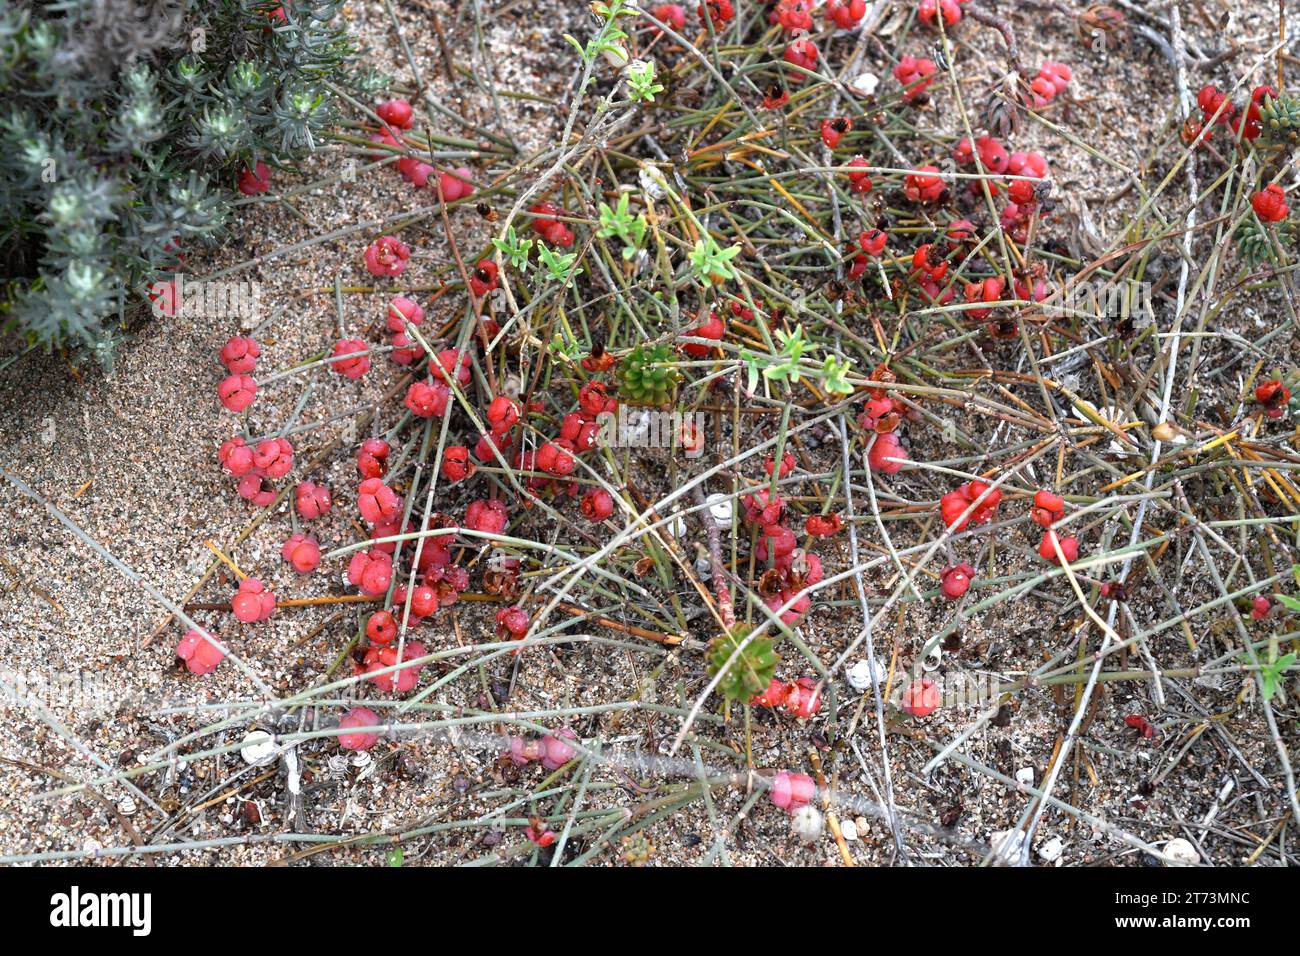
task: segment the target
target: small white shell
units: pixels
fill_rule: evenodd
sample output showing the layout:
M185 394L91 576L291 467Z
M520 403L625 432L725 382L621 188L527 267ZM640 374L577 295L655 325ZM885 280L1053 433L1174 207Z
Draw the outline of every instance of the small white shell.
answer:
M1038 855L1044 862L1053 863L1060 859L1063 853L1064 846L1062 840L1058 837L1053 837L1040 846L1038 850Z
M710 513L715 523L722 527L730 527L733 519L734 507L732 497L716 493L707 496L706 501Z
M1032 786L1034 782L1034 771L1032 767L1024 767L1017 770L1015 774L1015 779L1021 784L1025 786Z
M858 840L858 831L856 823L851 820L841 822L840 827L841 833L845 841L852 842Z
M1199 854L1190 842L1183 838L1172 838L1165 844L1160 859L1165 866L1194 866L1200 863L1201 859Z
M810 845L820 839L824 831L824 818L818 809L810 805L805 805L797 810L791 817L791 828L793 833L801 842Z
M872 684L871 674L873 669L872 664L869 660L863 659L856 662L846 673L846 678L850 686L855 690L860 692L871 688ZM885 676L883 662L877 659L874 666L877 683L884 684Z
M269 763L274 759L276 750L275 739L268 733L261 730L255 730L248 733L241 743L240 754L247 763L257 766Z
M875 74L870 72L865 72L857 76L849 85L851 91L862 96L867 97L874 95L880 81L879 77Z

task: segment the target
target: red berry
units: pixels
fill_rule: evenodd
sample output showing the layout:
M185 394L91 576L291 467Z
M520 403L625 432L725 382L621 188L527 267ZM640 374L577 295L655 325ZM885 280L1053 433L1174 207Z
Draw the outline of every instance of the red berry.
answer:
M490 431L497 435L503 435L510 430L519 419L521 414L521 405L516 401L506 396L496 396L489 405L486 416Z
M464 525L467 529L487 534L500 534L504 529L508 520L508 513L506 507L499 499L472 501L467 509Z
M403 510L403 498L383 483L382 479L376 477L363 480L358 488L358 508L363 519L371 525L378 525L396 520Z
M263 194L270 189L270 171L266 164L258 161L252 169L246 168L242 170L238 178L238 190L243 194L249 196Z
M1279 222L1286 218L1289 213L1289 207L1286 202L1285 191L1277 184L1269 184L1264 190L1257 192L1252 196L1251 203L1256 214L1262 222L1271 223Z
M810 515L805 521L805 533L813 537L829 537L839 532L843 527L843 522L838 514L822 515Z
M956 24L962 18L962 12L958 0L920 0L918 7L918 19L927 26L938 30L938 21L941 16L944 24L950 26Z
M381 277L393 277L401 275L406 269L410 253L409 247L394 236L384 236L371 243L364 252L364 261L367 269L373 275Z
M879 229L872 229L862 233L858 238L859 245L866 254L878 258L884 250L888 240L887 234Z
M1067 562L1073 562L1078 558L1079 548L1077 539L1071 536L1063 537L1058 537L1054 530L1049 529L1043 533L1038 550L1041 557L1054 564L1059 564L1054 543L1059 546L1061 552Z
M705 0L697 8L697 12L702 22L711 22L714 29L719 29L735 17L734 7L731 0Z
M218 453L219 460L226 471L236 477L242 477L253 469L253 450L247 447L243 439L238 436L223 443L220 447Z
M388 442L377 438L372 438L364 441L357 452L356 460L358 469L363 478L376 478L381 477L387 472L387 459L391 450Z
M776 8L771 15L771 20L781 26L784 32L788 34L811 31L813 25L812 12L812 5L810 0L778 0Z
M301 532L297 532L290 536L283 545L281 551L282 559L293 566L298 573L305 574L315 570L320 564L320 549L316 539Z
M373 747L378 742L379 736L376 732L357 731L352 728L379 726L381 722L372 710L362 707L348 709L339 722L339 729L347 732L338 734L337 739L340 747L346 750L365 751Z
M347 574L349 582L358 587L364 595L372 597L386 594L392 579L392 557L387 553L377 548L372 548L368 551L355 553L350 561Z
M391 611L383 610L372 614L366 623L366 635L371 644L381 645L390 643L397 637L398 629L397 624Z
M672 29L679 32L685 27L686 13L685 8L678 4L662 4L653 8L651 12L652 16Z
M474 189L472 182L472 173L468 168L460 167L451 171L444 171L439 174L437 181L443 200L448 203L472 196Z
M864 18L866 10L865 0L830 0L826 8L826 15L841 29L850 29Z
M448 408L451 395L450 387L446 383L429 380L411 383L404 399L405 406L417 417L428 418L444 415Z
M441 466L441 474L449 481L453 483L464 480L472 476L476 468L475 463L471 460L468 449L464 446L450 446L444 449Z
M361 339L345 339L338 342L334 347L332 354L337 360L330 363L334 371L351 380L356 380L363 376L370 368L370 363L367 344Z
M220 359L230 373L235 374L244 374L251 373L254 369L261 350L258 342L250 337L231 337L220 352Z
M965 562L943 570L941 577L941 591L949 600L954 600L964 595L969 589L975 571L973 567Z
M904 692L900 709L916 717L926 717L938 710L940 705L940 696L938 688L933 681L928 678L910 683Z
M256 396L257 384L251 376L244 374L234 374L223 380L218 387L218 396L221 403L229 410L237 413L242 411L252 404Z
M379 105L375 111L377 115L382 121L391 126L403 130L408 130L412 127L413 111L410 103L404 99L396 98Z
M821 694L817 687L817 681L810 677L802 677L792 684L788 685L785 706L788 712L800 719L810 719L818 713L821 707Z
M1271 609L1271 603L1265 595L1258 595L1253 598L1251 613L1252 618L1256 620L1262 620L1267 617Z
M780 84L774 83L768 87L766 92L762 101L762 105L764 109L772 110L779 109L785 105L789 99L789 93Z
M610 517L614 511L614 501L609 492L600 488L592 488L583 496L580 507L583 515L593 522L600 522Z
M425 317L425 313L422 307L414 301L404 296L395 296L389 304L386 319L386 327L390 333L404 333L406 329L406 323L416 326L421 325Z
M683 333L684 337L693 338L708 339L716 342L721 340L725 334L726 328L725 322L716 311L710 311L704 322L696 328L688 330ZM696 358L705 358L711 353L711 346L702 343L688 342L682 344L682 349L689 355Z
M759 694L753 696L749 702L752 706L759 706L774 708L782 706L785 702L788 695L789 686L774 678L770 680L768 688Z
M937 167L929 165L919 168L904 178L904 195L913 202L933 202L940 198L945 189L945 185Z
M495 262L489 259L484 259L479 262L470 276L469 286L474 296L481 298L498 287L498 267Z
M892 433L877 434L868 455L868 463L871 470L880 472L887 475L893 475L900 471L904 466L909 457L908 453L902 448L896 435Z
M207 635L197 630L190 629L176 646L175 656L184 661L187 669L190 673L201 676L214 670L225 656L223 651L207 639Z
M1290 390L1279 380L1268 380L1257 385L1254 393L1256 401L1271 409L1282 409L1290 402Z
M1049 527L1054 523L1062 518L1064 510L1064 501L1058 494L1045 490L1039 490L1035 494L1031 511L1031 517L1034 522L1045 528Z
M893 70L893 75L904 88L903 99L906 103L924 102L933 77L937 70L936 64L928 58L919 58L908 55L902 58Z
M796 462L793 454L789 451L785 451L783 455L779 470L778 478L783 478L787 477L792 473L796 466ZM764 463L764 470L770 476L772 473L775 463L772 456L768 456Z
M497 631L498 639L506 639L519 640L524 638L529 628L530 620L527 612L517 606L500 609L496 614Z
M844 135L852 129L852 123L850 119L842 117L840 118L822 120L820 127L820 135L823 142L829 149L835 149Z
M850 189L855 192L860 193L869 192L873 186L868 171L849 171ZM861 155L855 155L847 165L854 167L870 167L867 159Z
M786 46L783 56L786 63L802 69L789 72L788 82L798 85L803 83L808 77L802 70L815 71L818 59L818 48L808 39L798 39Z

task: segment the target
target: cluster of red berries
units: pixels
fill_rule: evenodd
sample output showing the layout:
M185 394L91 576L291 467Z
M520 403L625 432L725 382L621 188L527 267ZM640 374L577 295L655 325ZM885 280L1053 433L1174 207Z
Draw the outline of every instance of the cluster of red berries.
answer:
M872 371L871 380L877 383L869 392L869 397L857 419L857 423L863 431L875 435L868 452L868 466L873 471L888 475L897 474L906 464L910 457L907 451L902 446L897 431L905 418L912 417L913 412L905 403L890 396L884 386L894 381L896 376L882 364Z
M750 699L750 705L772 709L783 708L793 716L799 719L810 719L821 710L822 700L817 681L810 677L802 677L793 682L783 683L774 678L770 681L768 688Z
M539 738L527 738L512 735L509 739L509 758L517 766L523 766L533 762L540 762L544 769L551 771L556 770L573 760L577 752L571 741L578 741L578 735L569 727L563 727L553 733Z
M746 495L742 499L745 520L760 529L754 554L758 561L770 564L759 580L758 591L768 609L774 613L783 607L790 605L780 616L784 624L793 625L811 608L811 599L808 589L824 579L824 571L819 556L797 547L797 537L783 522L786 515L786 503L779 495L775 495L765 486Z
M1189 145L1200 136L1206 124L1230 128L1233 135L1252 142L1262 133L1261 107L1265 98L1275 98L1279 94L1272 86L1262 85L1255 88L1244 113L1239 113L1236 106L1227 93L1221 92L1215 85L1207 85L1198 92L1197 104L1202 113L1201 121L1189 118L1184 126L1183 138Z
M962 6L969 0L920 0L917 9L918 19L927 26L937 30L941 19L945 27L951 27L962 19Z
M1064 64L1053 62L1045 62L1036 77L1030 82L1030 105L1035 109L1042 109L1051 103L1055 97L1065 91L1072 79L1072 69Z
M1269 418L1278 419L1284 415L1291 399L1290 389L1279 380L1274 379L1262 382L1256 386L1254 393L1255 400L1264 408L1266 414Z
M251 405L256 396L258 387L251 375L261 354L260 344L250 337L236 336L229 339L218 355L229 375L218 384L218 397L223 406L235 413L241 412Z
M267 507L276 498L276 491L267 481L282 478L293 468L293 447L286 438L265 439L253 447L249 447L242 437L236 436L223 443L218 450L218 458L224 469L239 480L238 489L240 496L260 507Z
M893 69L893 75L903 88L902 98L905 103L921 105L927 101L929 88L937 71L937 66L933 60L905 55Z
M544 201L529 207L529 211L534 217L532 224L533 230L547 242L557 247L568 248L574 244L575 236L567 224L557 217L568 214L550 202Z
M463 167L452 170L437 171L433 166L408 153L403 153L395 164L402 178L420 189L430 187L431 178L447 203L472 195L472 171ZM408 100L398 98L381 103L374 111L384 125L369 136L370 141L393 150L405 150L409 147L401 134L413 128L414 111ZM389 154L387 150L370 155L371 160L382 160Z

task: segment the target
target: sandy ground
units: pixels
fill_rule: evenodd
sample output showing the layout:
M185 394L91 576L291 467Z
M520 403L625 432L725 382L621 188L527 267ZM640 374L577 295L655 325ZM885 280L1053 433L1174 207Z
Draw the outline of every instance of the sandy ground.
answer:
M269 838L290 831L282 771L248 767L237 753L189 762L93 794L36 800L65 781L139 764L146 754L198 725L192 715L158 712L187 702L245 699L254 688L238 668L226 665L202 683L177 674L171 653L180 632L161 608L34 504L0 483L0 670L49 709L17 708L0 726L5 788L0 800L0 853L33 853L229 837L238 845L146 857L154 864L267 863L307 848ZM278 556L291 522L283 504L245 541L234 543L257 512L238 497L214 456L233 424L213 395L223 371L215 356L237 321L183 318L150 326L108 375L88 369L75 379L58 359L26 359L0 381L0 427L12 470L171 600L183 600L213 560L210 541L284 597L346 593L340 572L303 581ZM1256 715L1233 717L1183 754L1165 743L1136 747L1122 717L1152 704L1126 685L1104 697L1087 748L1088 768L1057 792L1094 816L1093 827L1046 815L1035 842L1062 841L1061 863L1142 861L1103 832L1114 825L1156 842L1186 833L1183 822L1202 820L1229 779L1232 804L1213 826L1195 828L1212 863L1239 863L1262 837L1282 812L1276 791L1262 793L1245 765L1276 782L1276 761ZM459 740L407 741L385 752L378 768L341 766L325 748L309 751L304 832L347 834L420 824L435 830L406 843L406 862L453 863L475 859L512 840L518 828L436 829L509 804L520 772L497 764L499 743L468 732ZM1134 205L1124 170L1142 165L1175 93L1167 62L1147 43L1100 56L1083 55L1055 16L1050 29L1022 38L1024 60L1075 56L1077 97L1064 121L1087 141L1105 142L1109 166L1040 129L1024 130L1015 145L1050 149L1063 193L1085 196L1095 238L1080 224L1069 243L1106 242ZM346 293L340 318L331 286L370 285L355 236L245 271L277 314L261 323L262 369L282 369L326 350L342 331L379 341L384 303L394 290L432 286L451 260L440 221L404 233L414 250L409 272L376 295ZM923 781L920 767L974 716L967 712L936 719L921 738L891 736L895 787L918 862L976 864L996 832L1015 824L1026 795L953 762ZM690 701L704 685L699 655L579 644L538 654L517 676L508 705L519 710L631 700ZM416 200L390 171L295 198L296 216L273 203L250 206L231 242L190 262L196 275L222 269L330 228L402 213ZM342 605L280 613L267 624L241 629L227 616L195 611L277 694L323 682L357 622L356 611ZM562 99L572 59L555 34L583 27L583 4L509 5L485 31L486 54L502 88ZM1053 619L1050 604L1017 602L968 625L951 653L969 668L1014 678L1070 637L1070 621ZM593 774L591 807L634 803L661 772L684 780L678 765L657 764L678 721L636 711L576 722L583 737L600 737L628 770ZM1040 782L1064 717L1047 690L1030 690L1014 710L973 737L968 754L999 773ZM377 401L400 377L390 362L379 360L361 385L322 373L283 380L258 397L249 427L257 435L288 420L312 382L299 418L304 424ZM869 707L836 773L859 836L847 848L859 864L890 861L889 830L870 809L878 794L879 751ZM733 863L819 865L840 860L834 841L801 848L766 802L724 840ZM425 9L441 9L454 48L473 57L471 11L405 1L396 5L426 79L441 96L447 86ZM694 863L709 858L721 830L698 801L649 828L656 863ZM760 713L754 732L756 766L802 765L824 742L818 727ZM824 661L856 636L857 614L848 591L813 612L801 632ZM552 104L502 97L500 122L527 152L549 142L562 117ZM463 605L421 633L426 643L443 648L489 639L488 611ZM379 2L356 8L353 22L402 82L413 83ZM432 699L451 708L483 707L513 675L508 667L451 682ZM912 635L940 625L943 610L911 610L876 640L914 653ZM313 526L325 549L357 539L352 503L342 494L329 521ZM340 453L300 476L345 489L356 481L350 454ZM984 30L970 40L979 53L971 86L987 82L1000 59L995 34ZM1204 703L1171 694L1170 709L1191 714L1229 702L1236 687L1197 687ZM492 101L462 81L447 101L495 126ZM461 246L479 250L488 230L467 208L456 214ZM383 849L346 847L307 860L317 863L379 862ZM337 157L321 156L276 183L310 182L336 171ZM294 440L302 464L342 432L331 425ZM195 600L221 602L234 590L233 576L221 569ZM743 810L744 792L720 791L713 812L726 822ZM1194 18L1187 33L1210 56L1222 49L1214 31ZM1240 13L1232 35L1258 38L1272 21ZM238 742L255 722L250 719L207 740L213 746ZM1165 667L1184 659L1178 633L1156 652ZM60 723L85 746L79 754L41 716ZM840 681L838 706L856 712L860 700ZM1192 605L1210 592L1190 579L1182 598ZM1163 616L1154 602L1134 607L1139 619ZM1078 200L1070 200L1061 221L1079 221ZM1033 543L1011 540L1006 550L1028 554ZM650 458L644 471L662 476L665 462ZM884 575L865 583L873 595L887 586ZM1145 785L1157 767L1166 768L1159 787ZM528 816L526 800L502 819ZM1245 56L1210 78L1224 81ZM434 325L453 314L435 305ZM453 492L446 510L464 507Z

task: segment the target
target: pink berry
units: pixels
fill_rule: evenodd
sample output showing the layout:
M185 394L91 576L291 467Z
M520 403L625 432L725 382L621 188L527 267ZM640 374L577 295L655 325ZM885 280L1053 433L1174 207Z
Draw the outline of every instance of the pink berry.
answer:
M367 478L358 486L358 508L364 520L373 525L377 525L395 520L401 513L404 499L383 483L380 478Z
M347 711L339 721L339 728L347 732L338 734L339 747L348 750L362 751L371 749L379 740L379 733L367 731L355 731L351 728L379 726L380 721L376 714L368 708L356 707Z
M781 809L793 814L797 810L811 803L816 793L816 784L812 777L806 774L781 771L775 775L769 795L772 803Z
M401 275L407 267L410 254L409 246L393 236L383 236L370 244L365 251L364 260L366 267L371 274L381 277L395 277Z
M258 443L253 453L253 461L255 468L271 479L283 478L293 467L293 448L286 438L265 439Z
M232 610L238 620L245 623L259 622L270 617L276 606L274 594L266 589L260 580L255 578L245 578L240 582L238 590L231 600Z
M215 669L224 657L224 652L208 640L201 631L190 629L176 646L175 656L184 661L189 672L196 675L204 675Z
M543 767L547 770L556 770L571 761L576 753L576 748L569 742L578 740L577 734L568 727L564 727L553 733L542 738L543 752L541 759Z
M299 574L307 574L313 571L319 566L321 558L320 549L315 537L300 532L292 534L285 542L281 551L282 559L289 563Z
M467 168L461 167L451 171L444 171L439 174L438 182L444 202L453 202L472 195L474 190L472 183L472 172Z
M927 677L909 684L903 695L903 699L900 707L903 711L917 717L926 717L938 710L940 705L940 697L938 688L933 681Z
M242 437L235 437L228 440L221 445L218 452L219 460L225 470L236 477L242 477L253 469L253 450L247 447Z
M312 520L328 512L332 505L332 497L328 488L309 481L305 481L298 484L295 489L295 503L300 517L306 520Z
M396 638L398 631L397 623L391 611L386 610L376 612L369 617L366 626L366 636L372 644L381 645L390 643Z
M497 633L498 639L502 640L506 639L519 640L523 639L527 633L530 625L529 615L521 608L517 606L500 609L496 614Z
M254 369L261 350L258 342L251 338L235 336L229 339L220 352L220 359L231 374L244 374L251 373Z
M351 380L356 380L363 376L370 368L370 362L367 345L362 339L343 339L334 346L332 355L336 360L330 363L334 371Z
M1267 617L1271 609L1271 603L1267 597L1263 595L1258 595L1253 598L1251 613L1252 618L1256 620L1262 620Z
M396 333L406 332L405 322L417 326L421 325L425 317L425 311L418 303L404 296L395 296L389 304L386 319L386 325L389 332Z
M256 397L257 385L253 378L246 374L231 374L218 385L218 396L220 401L228 410L238 413L250 406Z
M375 547L368 551L355 553L350 562L347 575L349 582L356 586L367 596L373 597L386 593L392 578L392 557Z

